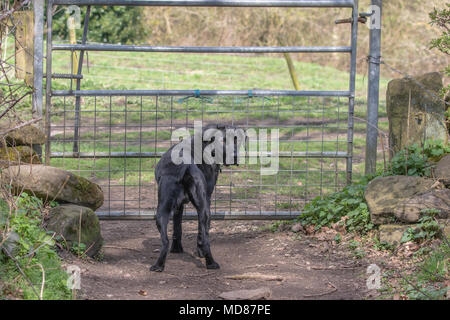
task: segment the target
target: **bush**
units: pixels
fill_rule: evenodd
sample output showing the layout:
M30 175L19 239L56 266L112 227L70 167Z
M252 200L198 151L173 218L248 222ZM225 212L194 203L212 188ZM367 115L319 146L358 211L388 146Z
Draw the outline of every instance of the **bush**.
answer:
M144 41L148 33L142 22L144 19L142 7L105 6L92 6L91 11L89 24L88 41L107 43L134 44ZM64 10L60 10L54 17L54 34L61 39L68 39L68 32L67 23L68 13ZM77 40L81 39L82 33L82 28L77 31ZM81 17L85 17L86 7L81 7ZM83 28L83 21L81 21L82 26Z
M7 252L5 246L0 246L2 253L0 257L0 277L4 283L0 290L0 297L8 295L25 299L39 299L43 276L44 272L45 278L42 299L68 299L72 296L66 285L68 276L61 266L61 261L55 250L53 237L41 227L43 205L41 200L24 193L15 199L17 209L12 211L10 216L8 207L3 200L1 205L3 221L0 225L0 231L3 236L13 233L17 235L17 240L14 244L14 249ZM29 284L33 282L34 290ZM21 271L26 275L24 277Z
M423 147L416 144L407 147L403 150L399 152L393 157L387 174L390 175L426 176L430 176L433 164L429 161L431 160L438 161L443 155L450 153L450 146L439 141L426 140Z
M331 225L340 221L343 216L349 217L345 221L345 227L347 231L364 234L373 229L374 226L370 219L370 214L364 198L364 194L367 184L376 176L366 176L360 183L356 183L345 187L342 191L331 194L323 198L318 197L305 206L302 215L298 218L302 224L309 225L315 225L316 231L322 227Z

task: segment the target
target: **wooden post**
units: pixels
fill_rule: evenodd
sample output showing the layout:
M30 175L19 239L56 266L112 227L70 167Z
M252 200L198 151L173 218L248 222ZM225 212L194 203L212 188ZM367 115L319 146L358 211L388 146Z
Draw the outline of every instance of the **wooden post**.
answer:
M69 17L68 19L69 35L69 39L71 44L75 44L77 43L76 36L76 30L75 26L76 26L74 17ZM78 73L78 62L79 60L77 52L73 52L72 55L72 71L73 75Z
M29 86L33 86L34 50L34 16L33 11L16 11L13 17L16 28L15 49L15 77L18 79L24 79L26 84Z
M284 53L284 55L288 68L292 81L294 87L296 91L300 91L300 87L294 65L291 57L289 53Z

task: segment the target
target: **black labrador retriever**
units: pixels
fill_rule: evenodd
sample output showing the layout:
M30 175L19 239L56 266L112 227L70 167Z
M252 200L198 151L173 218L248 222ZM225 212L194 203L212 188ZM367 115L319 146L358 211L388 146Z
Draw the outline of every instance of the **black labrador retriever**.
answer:
M226 161L227 152L226 141L228 129L237 130L233 127L220 125L209 125L203 129L202 135L210 129L221 132L223 139L223 149L212 148L211 154L214 158L216 149L223 153L223 162L219 163L209 161L210 165L204 162L200 164L190 163L175 164L172 157L172 153L178 144L174 145L162 156L155 169L155 177L158 184L158 201L156 217L156 224L161 236L162 244L159 257L155 264L149 268L152 271L163 272L169 247L167 228L170 216L173 215L173 240L170 252L175 253L182 253L183 249L181 241L182 235L182 222L183 206L190 201L196 209L198 214L198 225L197 252L200 257L205 258L207 269L216 269L220 268L219 264L214 260L211 252L209 238L211 196L214 190L222 164L227 165L238 165L238 155L240 143L238 137L234 135L232 148L233 152L231 163ZM206 147L215 141L216 136L212 136L209 141L202 141L202 156ZM186 142L191 144L191 156L194 157L194 138Z

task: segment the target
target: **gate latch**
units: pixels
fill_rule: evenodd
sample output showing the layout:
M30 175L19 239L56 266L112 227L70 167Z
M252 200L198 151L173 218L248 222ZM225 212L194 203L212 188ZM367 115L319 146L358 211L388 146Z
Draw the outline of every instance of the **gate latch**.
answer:
M361 12L363 13L359 13L358 23L359 22L365 24L367 21L367 17L369 17L373 15L373 13L367 13ZM335 24L342 24L349 23L353 23L353 18L347 18L349 19L343 19L337 20L336 19Z

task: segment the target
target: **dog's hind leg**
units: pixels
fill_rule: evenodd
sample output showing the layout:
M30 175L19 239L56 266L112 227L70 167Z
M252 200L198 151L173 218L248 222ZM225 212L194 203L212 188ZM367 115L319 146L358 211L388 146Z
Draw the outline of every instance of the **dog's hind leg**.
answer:
M156 218L156 223L158 230L160 233L162 243L159 257L157 261L149 270L154 271L162 272L164 269L166 259L169 249L169 242L167 230L169 220L170 216L174 211L177 207L178 195L183 191L182 186L168 179L167 180L163 178L158 187L158 202Z
M173 236L172 245L170 251L172 253L181 253L183 252L182 241L182 223L183 205L181 205L175 210L173 218Z
M151 272L152 271L162 272L164 269L166 259L169 247L169 242L167 232L167 227L170 215L170 210L169 212L161 210L159 206L158 209L156 219L156 224L161 236L162 246L161 244L160 254L158 259L156 263L150 267Z
M197 251L200 257L204 257L206 261L206 267L209 269L217 269L221 267L215 262L211 254L209 237L210 215L210 205L207 193L205 179L198 168L190 169L190 174L187 179L188 185L188 191L190 200L196 209L198 214L198 228L197 247Z

